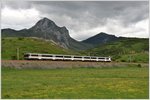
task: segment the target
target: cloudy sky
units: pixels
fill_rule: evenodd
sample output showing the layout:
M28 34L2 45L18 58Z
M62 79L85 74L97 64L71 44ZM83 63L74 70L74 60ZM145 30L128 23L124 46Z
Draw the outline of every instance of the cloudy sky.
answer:
M140 37L145 38L149 37L149 5L148 1L5 1L3 0L1 8L1 28L12 28L18 30L31 27L39 20L44 17L46 17L50 19L55 22L58 26L63 27L61 26L66 26L69 31L71 37L75 39L80 41L88 38L89 37L93 36L101 32L104 32L118 36L133 37Z

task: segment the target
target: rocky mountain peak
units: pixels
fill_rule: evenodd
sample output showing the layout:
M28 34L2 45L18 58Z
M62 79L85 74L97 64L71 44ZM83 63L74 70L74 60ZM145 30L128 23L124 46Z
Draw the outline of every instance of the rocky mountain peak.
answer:
M104 32L100 32L99 34L104 35L108 35L108 34Z
M57 26L53 21L45 17L45 18L42 19L37 22L37 24L45 26L49 26L47 27L52 26Z
M41 38L42 38L46 39L51 40L57 43L63 47L67 48L71 45L69 45L69 41L71 37L69 36L69 32L65 26L61 27L57 26L53 21L45 17L46 18L44 18L40 20L31 28L30 29L32 32L33 33L37 36L37 35Z
M32 27L31 26L31 30L38 31L39 32L40 31L41 32L50 31L59 30L57 29L61 27L59 27L51 20L45 17L46 18L44 18L40 20Z

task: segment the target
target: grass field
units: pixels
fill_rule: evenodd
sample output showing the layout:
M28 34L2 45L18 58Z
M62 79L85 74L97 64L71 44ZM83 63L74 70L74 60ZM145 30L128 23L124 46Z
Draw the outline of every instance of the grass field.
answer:
M92 98L96 98L100 99L105 98L146 98L148 99L148 88L149 90L148 84L149 86L148 79L148 68L128 67L124 68L84 68L62 69L53 69L47 70L25 69L21 70L6 68L2 68L2 98L54 98L58 98L56 99L63 98L80 98L85 99Z
M142 62L148 63L149 61L149 39L147 38L148 39L136 38L124 38L126 39L121 39L117 41L112 42L97 46L97 47L87 50L86 50L81 53L86 53L86 54L90 53L97 56L111 56L113 61L125 62L129 62L144 63Z
M8 37L6 38L2 38L2 59L9 60L7 59L16 60L17 58L16 54L17 52L17 48L19 48L19 59L23 59L24 52L25 53L43 53L58 54L77 54L77 53L71 50L67 49L65 49L57 45L52 42L48 41L45 41L41 39L35 38L22 38L12 37Z

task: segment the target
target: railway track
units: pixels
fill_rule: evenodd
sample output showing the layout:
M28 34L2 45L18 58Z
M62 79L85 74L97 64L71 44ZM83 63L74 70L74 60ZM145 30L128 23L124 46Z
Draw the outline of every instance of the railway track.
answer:
M118 62L114 61L108 62L104 62L90 61L78 61L64 60L1 60L1 62L86 62L84 63L88 62L92 63L90 62L102 63L106 63L117 64L115 63L122 64L149 64L147 63L142 63L128 62Z
M139 64L140 64L141 67L147 67L150 65L147 63L134 63L120 62L95 62L85 61L87 62L83 61L57 61L53 60L55 61L51 60L50 61L48 60L2 60L1 63L2 67L10 67L22 69L28 68L41 69L48 69L63 68L69 68L84 67L97 67L95 68L100 67L120 67L135 66L139 66Z

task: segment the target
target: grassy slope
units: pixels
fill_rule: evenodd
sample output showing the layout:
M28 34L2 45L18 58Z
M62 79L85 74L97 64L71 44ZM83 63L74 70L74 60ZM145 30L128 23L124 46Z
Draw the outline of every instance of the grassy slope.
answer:
M127 67L125 68L86 68L68 69L64 69L42 70L34 70L28 69L24 70L10 69L2 68L2 98L58 98L67 98L65 99L72 98L85 98L83 99L92 98L124 98L147 98L148 100L148 84L149 86L148 79L148 68Z
M99 46L93 49L92 49L82 52L87 54L91 53L91 55L104 56L111 56L113 60L119 61L123 61L127 62L131 61L132 62L147 62L149 61L149 57L148 53L149 49L149 40L147 39L130 38L129 38L127 39L128 38L124 39L110 43Z
M59 54L72 54L76 53L70 50L64 49L55 44L51 42L47 42L40 39L30 38L14 38L10 37L8 38L2 38L2 59L16 59L16 55L17 49L18 47L20 52L20 59L23 59L23 54L28 52L35 53L44 53Z

